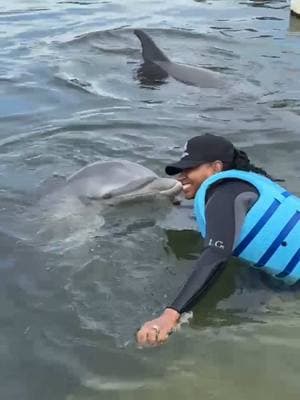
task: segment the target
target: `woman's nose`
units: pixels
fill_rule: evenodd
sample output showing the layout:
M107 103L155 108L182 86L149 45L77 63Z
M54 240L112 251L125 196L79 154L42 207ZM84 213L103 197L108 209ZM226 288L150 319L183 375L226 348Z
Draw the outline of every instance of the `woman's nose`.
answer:
M186 177L183 173L180 173L177 178L177 180L181 181L187 178Z

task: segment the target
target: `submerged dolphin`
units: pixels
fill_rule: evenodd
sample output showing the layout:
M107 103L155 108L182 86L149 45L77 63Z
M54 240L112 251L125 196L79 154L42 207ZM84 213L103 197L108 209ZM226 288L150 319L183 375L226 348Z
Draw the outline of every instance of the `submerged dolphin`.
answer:
M203 68L190 66L173 62L159 49L151 38L142 30L135 29L134 33L140 40L142 47L142 53L145 64L143 66L140 72L156 81L159 79L164 79L169 75L175 79L186 84L196 86L203 88L219 88L225 86L221 74Z
M68 177L57 176L52 179L47 179L42 185L36 196L36 200L23 217L29 224L22 223L35 244L39 244L45 251L57 251L64 252L78 248L99 233L99 229L105 224L105 218L111 209L107 207L130 201L137 201L146 199L165 198L169 199L175 204L179 203L175 196L183 189L181 183L174 179L161 178L148 168L133 162L120 160L100 161L87 165ZM161 207L156 207L159 215Z
M117 160L113 161L100 161L87 165L66 179L65 190L70 194L82 199L99 200L116 200L120 201L138 198L146 198L158 196L164 196L173 200L177 194L181 191L182 187L181 183L174 179L160 177L147 168L138 164L124 160Z
M126 216L124 223L124 233L129 222L138 224L141 219L140 212L142 212L143 223L152 223L156 218L160 218L164 215L166 203L153 208L153 201L132 207L126 202L133 201L153 200L164 198L169 199L175 204L179 204L176 195L182 191L182 184L175 179L161 178L152 171L136 163L120 160L100 161L87 165L68 177L60 176L54 176L44 181L30 197L29 207L24 209L20 215L13 214L11 229L16 226L21 237L36 248L39 248L46 252L64 254L68 252L80 255L84 251L89 251L89 244L95 237L112 233L109 225L102 229L107 219L111 222L116 214L118 222L121 215ZM110 207L121 205L118 209Z

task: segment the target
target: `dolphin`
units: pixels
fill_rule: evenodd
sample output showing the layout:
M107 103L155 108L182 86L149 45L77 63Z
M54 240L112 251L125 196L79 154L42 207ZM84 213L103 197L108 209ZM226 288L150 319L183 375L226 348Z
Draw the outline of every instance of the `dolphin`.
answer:
M175 205L179 205L180 201L176 198L182 189L181 183L174 179L160 177L151 170L139 164L125 160L114 160L110 161L98 161L87 165L66 177L57 175L41 183L41 188L33 199L32 206L22 214L20 226L24 229L24 235L36 245L41 247L45 251L58 251L62 254L68 251L72 251L88 242L92 238L99 234L99 230L105 223L106 217L111 218L114 213L111 208L128 203L146 200L165 199L169 200ZM159 214L161 207L156 207Z
M134 33L140 41L142 46L142 55L144 60L144 64L139 72L140 76L144 75L151 78L156 82L159 80L165 79L168 75L181 82L186 84L203 88L221 88L225 85L220 73L211 71L207 69L203 68L186 65L173 62L158 48L154 42L143 30L135 29Z
M67 178L65 184L65 190L70 194L82 199L105 201L125 201L133 199L148 198L159 196L167 197L174 201L177 194L179 194L182 188L181 183L174 179L160 177L151 170L139 164L125 160L116 160L112 161L98 161L84 167Z

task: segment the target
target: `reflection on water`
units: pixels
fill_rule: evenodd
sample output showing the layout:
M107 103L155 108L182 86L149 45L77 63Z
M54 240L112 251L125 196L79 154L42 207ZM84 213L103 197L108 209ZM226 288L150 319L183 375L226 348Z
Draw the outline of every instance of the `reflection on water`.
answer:
M162 202L144 202L110 209L104 215L101 207L73 209L71 203L63 210L73 218L51 220L48 214L44 214L36 196L45 181L51 186L58 176L67 176L90 162L120 158L140 163L163 175L165 164L177 158L186 139L193 135L206 132L223 134L247 151L254 162L264 168L273 176L286 178L286 188L299 194L300 160L299 132L300 98L299 84L300 55L296 19L289 19L289 7L285 1L209 1L138 2L60 1L48 0L41 6L30 0L2 4L0 15L0 90L1 96L0 119L0 240L1 246L0 269L0 358L0 392L3 399L53 399L58 400L187 398L224 399L299 399L299 291L282 291L260 273L233 260L219 281L195 309L191 321L182 325L166 346L156 349L137 349L134 342L134 333L141 323L155 315L173 300L201 250L202 243L196 231L191 204L185 201L182 207L174 207ZM188 65L204 67L221 73L229 87L226 91L199 88L185 85L171 78L150 76L142 60L140 43L132 32L137 28L146 30L173 61Z

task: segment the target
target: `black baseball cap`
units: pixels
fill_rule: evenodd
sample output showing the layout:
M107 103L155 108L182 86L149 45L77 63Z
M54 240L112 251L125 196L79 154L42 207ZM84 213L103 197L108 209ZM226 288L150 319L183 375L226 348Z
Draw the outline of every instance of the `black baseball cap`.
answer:
M221 136L210 134L205 134L200 136L196 136L187 141L184 147L184 151L179 161L173 164L167 165L165 169L166 174L173 175L180 173L185 169L196 167L208 162L212 162L218 160L225 162L233 162L235 146L228 140Z

